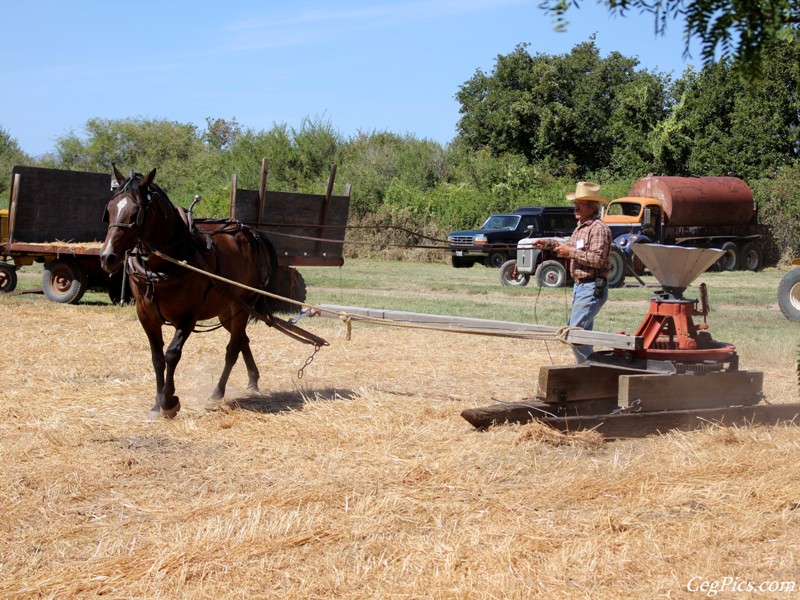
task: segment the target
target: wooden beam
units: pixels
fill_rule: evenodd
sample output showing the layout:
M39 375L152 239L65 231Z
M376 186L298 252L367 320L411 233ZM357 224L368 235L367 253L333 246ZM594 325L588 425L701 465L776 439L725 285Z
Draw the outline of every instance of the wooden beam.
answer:
M258 200L258 206L256 222L261 224L265 219L266 195L267 179L269 168L269 158L262 158Z
M618 394L618 380L620 375L631 372L626 370L586 365L573 365L569 366L545 366L540 368L537 386L535 394L538 400L551 403L568 402L604 398L616 398Z
M618 407L615 398L598 399L579 401L563 404L554 404L537 401L522 403L509 403L469 409L462 411L461 416L477 428L484 428L505 423L514 423L523 424L537 419L541 420L549 416L560 417L587 415L608 414Z
M623 407L635 406L638 412L650 412L666 410L682 410L756 404L762 399L763 373L754 371L725 371L700 374L634 374L622 375L619 379L619 405Z
M237 174L233 173L231 176L230 206L230 219L236 219L236 194L238 185Z
M562 328L550 326L483 319L369 308L324 304L319 307L323 309L322 316L338 318L339 313L345 312L351 314L404 323L412 323L449 328L455 331L467 330L495 331L499 333L533 333L545 335L558 333ZM628 350L635 350L641 348L642 338L630 335L607 333L578 329L568 331L566 341L571 344L583 345L588 344Z
M637 438L673 430L688 431L698 429L714 424L724 426L774 425L783 422L790 422L796 425L800 419L800 404L790 404L760 405L744 407L729 407L634 413L621 413L605 416L568 417L555 419L546 418L541 421L563 431L595 429L606 438Z
M16 172L13 176L8 218L7 243L11 243L15 238L15 226L17 205L19 196L19 190L21 182L21 174Z
M335 164L332 164L330 169L327 190L322 205L322 209L319 222L318 235L319 238L324 238L326 231L325 226L327 225L328 217L328 212L331 199L333 192L334 185L337 168ZM315 254L321 254L321 242L317 240Z
M515 423L524 424L538 418L550 415L557 416L550 405L540 402L532 402L530 403L517 403L499 404L483 407L468 409L461 412L461 416L476 428L482 428L507 423Z
M602 415L551 417L542 412L550 405L532 403L529 407L521 404L504 404L462 411L461 416L477 428L483 428L502 423L526 423L535 419L543 423L565 432L595 429L606 438L637 438L674 430L688 431L714 424L724 426L774 425L783 422L797 424L800 420L800 404L778 404L681 410L635 413L630 412ZM537 410L540 405L546 407Z

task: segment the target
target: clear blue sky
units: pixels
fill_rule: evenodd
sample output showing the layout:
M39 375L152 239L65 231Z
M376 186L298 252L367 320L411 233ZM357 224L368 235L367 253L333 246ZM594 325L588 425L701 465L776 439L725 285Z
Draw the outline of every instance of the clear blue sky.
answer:
M652 15L630 14L624 18L610 16L605 8L589 0L571 13L568 33L555 33L550 17L537 8L538 0L351 0L169 1L47 0L3 1L2 6L3 33L0 37L0 124L26 152L35 156L53 150L56 138L72 131L81 136L87 119L158 118L205 127L205 117L235 119L245 128L267 130L279 122L298 129L305 117L327 121L345 137L372 131L389 131L447 143L454 138L459 116L455 93L479 68L491 73L497 56L510 53L518 43L527 42L531 53L564 54L594 34L603 57L614 50L639 59L642 67L679 76L690 63L683 58L682 23L670 22L668 36L655 37Z

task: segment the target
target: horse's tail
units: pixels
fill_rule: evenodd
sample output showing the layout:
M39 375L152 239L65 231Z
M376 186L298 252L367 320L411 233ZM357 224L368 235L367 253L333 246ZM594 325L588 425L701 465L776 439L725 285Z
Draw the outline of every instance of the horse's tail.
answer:
M265 233L255 230L258 242L261 289L282 297L299 302L304 302L306 298L306 289L304 280L296 269L279 265L276 252L272 243ZM301 305L262 295L259 295L254 308L260 313L272 313L277 312L296 313L301 311Z

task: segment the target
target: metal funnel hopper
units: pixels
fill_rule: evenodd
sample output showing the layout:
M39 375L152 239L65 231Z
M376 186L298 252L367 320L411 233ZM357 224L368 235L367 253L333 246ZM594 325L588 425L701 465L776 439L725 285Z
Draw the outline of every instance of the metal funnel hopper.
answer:
M678 246L651 244L634 244L631 249L638 256L667 292L671 293L678 298L682 297L682 293L696 278L710 267L724 254L721 250L710 248L695 248Z

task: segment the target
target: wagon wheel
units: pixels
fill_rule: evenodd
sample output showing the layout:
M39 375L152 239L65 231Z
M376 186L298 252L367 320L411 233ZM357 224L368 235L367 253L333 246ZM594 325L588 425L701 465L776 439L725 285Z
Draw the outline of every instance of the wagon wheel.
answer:
M75 304L80 300L87 288L87 275L79 263L71 258L61 258L45 263L42 279L43 292L48 299L54 302Z
M17 274L14 266L6 262L0 261L0 293L12 292L16 288L17 282Z

